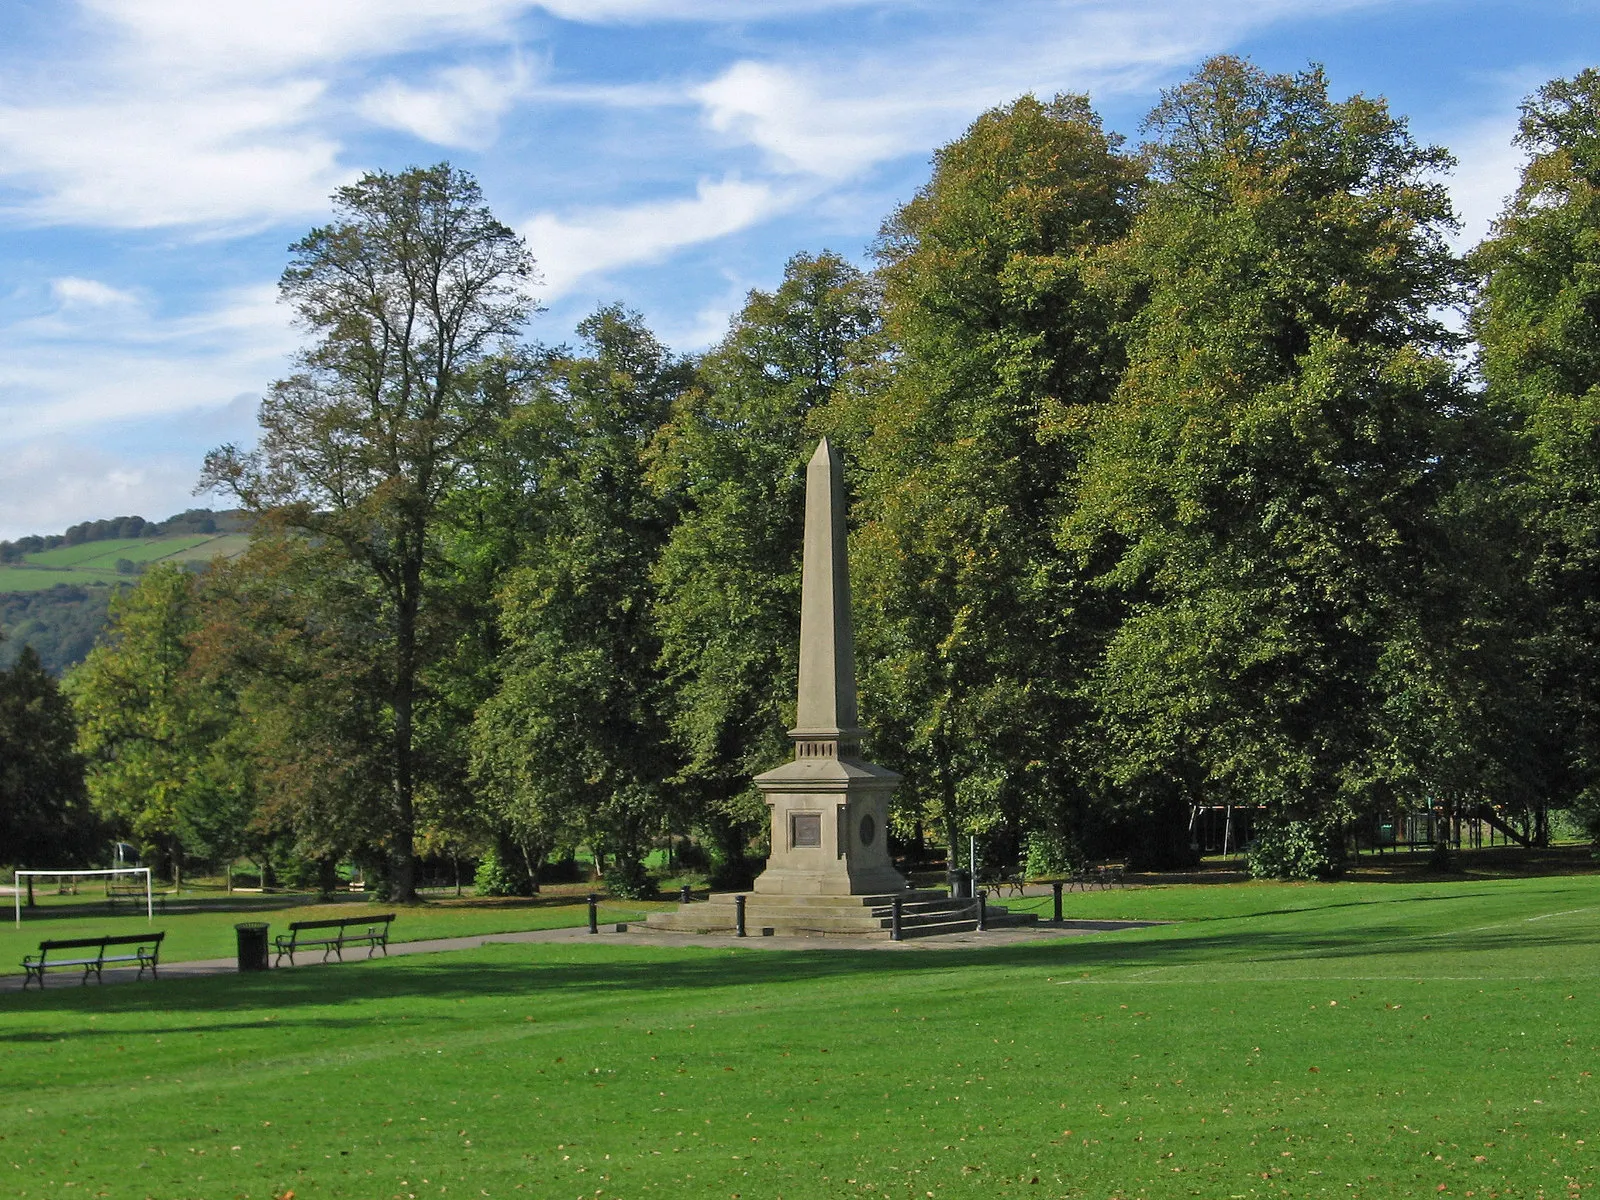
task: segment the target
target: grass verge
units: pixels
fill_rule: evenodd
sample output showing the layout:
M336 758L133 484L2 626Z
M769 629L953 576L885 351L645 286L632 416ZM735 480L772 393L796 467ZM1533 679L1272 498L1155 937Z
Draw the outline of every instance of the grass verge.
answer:
M241 977L13 994L0 1000L0 1169L16 1197L639 1197L1171 1197L1584 1196L1597 1180L1595 1064L1600 1058L1599 880L1546 878L1421 885L1211 888L1213 912L1180 925L982 950L816 951L677 949L620 945L520 945Z
M13 924L13 898L5 896L4 923L0 928L0 975L20 975L23 955L35 952L41 940L140 933L152 929L166 931L161 953L163 963L232 957L236 952L236 922L268 921L271 934L286 933L289 922L334 917L355 917L384 912L398 913L390 931L391 941L398 942L575 926L587 922L587 904L581 896L556 894L524 900L441 900L403 907L346 899L326 905L306 896L231 897L178 903L200 910L156 914L148 921L141 905L136 914L125 900L113 911L90 902L72 904L50 903L26 913L20 927ZM601 921L617 922L641 919L646 912L675 907L665 902L607 901L600 904Z

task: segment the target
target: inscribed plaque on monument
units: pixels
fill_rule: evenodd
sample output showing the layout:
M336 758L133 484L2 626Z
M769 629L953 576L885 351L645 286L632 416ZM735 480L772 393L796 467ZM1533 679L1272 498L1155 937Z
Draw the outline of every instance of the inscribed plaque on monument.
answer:
M796 847L821 847L821 815L814 813L798 813L792 815L792 845Z

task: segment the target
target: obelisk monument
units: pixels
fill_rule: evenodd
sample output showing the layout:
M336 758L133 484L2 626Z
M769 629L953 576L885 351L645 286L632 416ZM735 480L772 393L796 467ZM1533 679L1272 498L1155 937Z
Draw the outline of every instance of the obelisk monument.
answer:
M766 870L755 880L754 892L765 895L822 896L881 895L906 890L907 882L893 867L887 847L888 803L902 776L861 759L854 666L853 636L841 459L825 437L807 466L797 718L789 734L795 743L795 759L754 779L771 812L771 852Z

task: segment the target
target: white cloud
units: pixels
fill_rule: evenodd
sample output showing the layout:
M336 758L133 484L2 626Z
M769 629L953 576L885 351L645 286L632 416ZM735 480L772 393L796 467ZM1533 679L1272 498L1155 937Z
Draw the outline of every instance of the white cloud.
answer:
M139 303L138 297L132 292L116 288L100 281L72 276L64 276L51 281L51 294L63 308L103 308L133 306Z
M1463 227L1456 239L1459 249L1471 248L1484 238L1508 199L1517 188L1524 156L1510 141L1517 127L1514 110L1503 117L1477 123L1451 138L1447 144L1458 160L1458 165L1448 182L1452 198Z
M0 107L0 174L33 186L34 198L13 206L13 214L40 223L77 223L117 228L139 228L188 223L237 225L324 209L328 192L348 173L337 164L337 143L307 127L323 87L305 80L271 87L214 91L198 98L163 93L101 98L82 103Z
M290 0L83 0L84 7L122 34L128 43L128 59L153 76L258 78L410 49L452 39L505 38L513 18L535 5L526 0Z
M189 496L198 472L197 464L175 455L126 455L85 448L78 440L50 436L9 447L0 468L0 539L12 539L30 534L60 533L75 522L135 513L156 521L198 503Z
M81 431L183 413L202 413L232 403L240 393L255 392L284 371L298 340L272 286L233 291L215 299L215 306L193 315L159 320L144 309L63 305L57 313L0 328L0 446L77 429Z
M1227 46L1242 33L1304 11L1294 0L1244 0L1226 5L1163 0L1134 6L1109 0L1053 0L987 8L983 20L957 30L925 35L916 42L823 60L739 61L690 91L711 130L764 151L774 169L841 180L888 158L928 149L955 135L980 112L1030 90L1045 96L1064 90L1110 93L1147 89L1164 74ZM1342 0L1322 6L1326 12L1379 4L1384 0Z
M729 178L718 181L701 180L694 197L652 202L631 206L593 209L571 216L539 214L527 221L522 229L538 262L545 281L543 296L554 299L574 287L579 280L622 266L659 261L675 250L737 232L779 213L802 199L801 193L781 191L768 184Z
M432 87L414 87L391 76L364 97L360 105L361 113L374 123L397 129L438 145L482 148L492 142L499 118L526 92L529 74L519 64L506 71L492 71L475 65L439 71Z

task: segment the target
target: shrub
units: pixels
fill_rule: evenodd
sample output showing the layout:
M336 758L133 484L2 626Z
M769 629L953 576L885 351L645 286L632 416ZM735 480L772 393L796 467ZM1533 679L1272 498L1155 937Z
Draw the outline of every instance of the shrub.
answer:
M1059 833L1047 831L1032 831L1027 835L1024 859L1024 877L1028 879L1044 878L1069 874L1084 858L1071 839Z
M656 884L641 861L625 864L617 860L605 873L604 880L607 892L615 899L646 899L656 896Z
M1247 850L1250 873L1257 878L1305 879L1326 879L1336 874L1341 863L1337 823L1324 820L1297 820L1277 818L1260 820L1255 827L1255 839Z
M531 893L531 886L525 869L519 864L509 864L503 861L492 848L480 862L474 876L475 893L480 896L510 896L527 895Z

